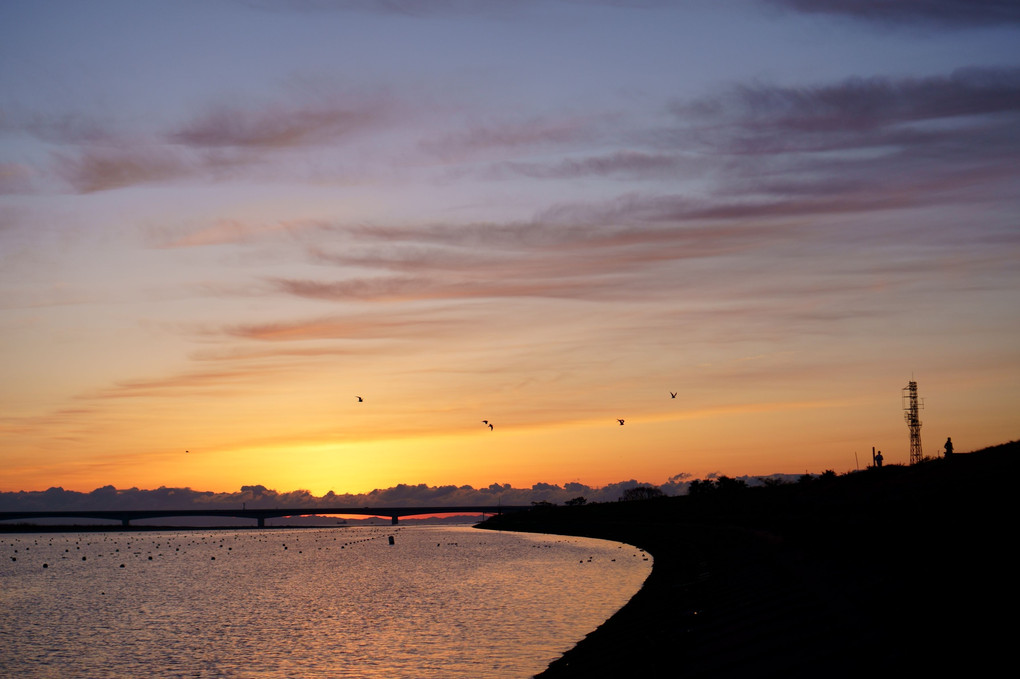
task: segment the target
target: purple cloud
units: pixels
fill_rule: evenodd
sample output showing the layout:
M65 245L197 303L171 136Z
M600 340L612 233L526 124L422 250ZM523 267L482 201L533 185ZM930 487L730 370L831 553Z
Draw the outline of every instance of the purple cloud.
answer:
M497 179L513 174L538 179L570 179L584 177L616 177L629 179L675 175L678 169L689 166L675 155L630 151L619 151L611 154L564 160L553 163L506 162L494 165L489 174Z
M894 25L905 24L928 24L948 28L955 28L963 26L995 26L1003 24L1020 23L1020 6L1012 0L765 0L769 3L800 12L843 16L869 22Z
M34 186L35 170L30 166L19 163L6 163L0 162L0 195L26 194L34 192Z
M338 143L385 123L393 111L393 105L380 96L353 97L350 101L338 101L299 93L283 104L214 107L173 128L134 136L117 135L89 120L70 116L48 119L38 116L18 125L18 129L60 146L53 154L55 173L79 192L88 193L144 184L193 177L223 179L244 168L265 164L276 153L296 148L308 149Z
M600 206L565 206L541 215L535 222L423 226L416 228L388 227L334 227L329 230L343 246L330 247L327 241L309 251L316 263L329 263L344 271L351 268L385 270L389 275L347 277L331 281L289 278L267 280L279 293L329 301L407 301L517 297L629 299L655 293L661 283L647 276L647 266L674 261L702 259L746 252L766 241L789 240L794 234L788 226L704 224L704 209L692 207L681 198L632 197Z
M794 88L759 85L737 88L722 96L673 106L679 126L658 136L665 145L699 151L719 168L715 204L702 215L717 218L744 216L852 212L951 201L986 199L989 187L1004 187L1017 180L1015 158L1020 149L1020 138L1014 133L1020 121L1020 69L964 69L939 77L851 79L823 86ZM736 202L726 196L749 196Z
M168 141L202 149L223 147L262 149L279 149L331 142L376 123L384 115L380 105L366 105L349 107L337 106L292 105L288 106L273 106L260 110L237 107L222 107L209 111L168 135Z
M55 487L42 491L0 492L0 511L65 510L194 509L238 508L243 503L249 508L299 507L313 509L317 507L342 506L362 507L453 506L502 504L507 505L527 505L538 500L560 504L580 496L591 502L617 502L627 489L639 486L658 487L667 495L683 495L694 478L691 474L679 473L660 485L630 480L595 486L574 482L562 484L539 482L528 488L516 488L509 484L495 483L479 488L468 485L399 484L362 493L335 493L331 490L322 496L316 496L304 489L281 492L259 484L245 485L235 492L196 491L190 488L118 489L109 485L84 493ZM752 486L764 483L760 477L735 477ZM772 475L779 480L794 481L799 475Z
M673 110L680 118L693 120L699 134L707 134L712 149L732 153L771 153L791 151L819 151L891 145L924 145L969 134L974 127L1005 132L1020 112L1020 69L961 69L946 76L901 79L875 78L868 79L854 78L832 85L796 88L759 85L738 88L726 96L673 106ZM917 129L910 125L958 121L956 127ZM976 117L981 124L965 125Z
M138 184L176 179L191 175L195 170L195 165L182 157L159 147L146 148L117 146L113 147L90 147L77 154L55 153L56 172L80 193L89 193L114 189Z
M526 121L472 126L467 130L424 141L420 145L423 150L443 158L457 158L463 155L494 149L526 149L559 146L584 140L593 134L592 121L576 118L552 119L536 118Z

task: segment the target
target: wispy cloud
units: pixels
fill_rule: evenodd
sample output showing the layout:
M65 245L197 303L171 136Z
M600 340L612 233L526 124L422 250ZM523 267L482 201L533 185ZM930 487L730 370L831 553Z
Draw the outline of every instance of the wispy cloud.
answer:
M965 193L979 200L987 186L1015 181L1018 172L1012 160L1020 149L1020 140L1014 132L1020 121L1020 69L963 69L946 76L898 79L883 78L855 79L813 87L744 86L714 98L676 104L673 108L680 126L662 136L660 141L713 157L722 169L714 190L722 199L726 194L746 196L738 202L707 209L705 216L727 217L766 215L853 212L960 200Z
M391 313L373 312L355 316L334 316L302 321L231 325L223 328L222 332L233 337L269 342L287 342L309 340L340 340L420 338L437 333L452 332L457 326L466 322L462 317L437 310L419 312Z
M698 126L699 131L730 131L730 135L713 137L710 141L729 141L717 150L748 153L769 153L779 151L820 151L914 143L922 144L967 132L971 125L931 129L910 127L915 124L952 121L967 123L971 117L1004 114L1010 116L1020 113L1020 68L989 69L969 68L956 71L948 75L922 78L853 78L834 84L806 87L777 87L760 84L739 87L722 97L675 105L673 111L680 116L702 121ZM739 144L742 138L757 142L765 141L772 136L776 144ZM995 119L977 122L997 123Z
M77 153L58 152L53 155L57 174L63 178L79 193L89 193L160 181L167 181L189 176L195 172L197 165L180 155L161 147L140 148L136 147L100 147L86 149Z
M35 171L31 166L21 163L0 163L0 195L24 194L34 192L34 185Z
M131 398L161 396L190 397L199 394L217 394L221 395L241 393L255 384L264 382L271 374L284 375L294 370L294 365L284 365L280 363L263 363L256 365L249 365L225 368L206 367L202 370L181 373L152 378L140 378L120 381L106 388L83 395L85 400Z
M512 150L517 151L563 147L591 137L597 124L595 120L569 116L560 118L534 118L521 121L505 121L480 124L471 124L465 129L421 142L420 146L423 151L448 160L479 154L487 154L494 149L505 151Z
M649 279L646 268L657 263L688 261L746 252L764 242L794 237L790 226L709 225L680 223L683 213L668 219L657 212L665 207L652 199L653 207L634 197L620 205L562 207L543 215L541 222L423 226L416 228L382 227L376 229L336 227L344 246L332 248L325 239L309 251L316 262L333 264L341 270L376 269L388 271L393 275L348 277L331 282L282 278L269 281L284 293L305 297L341 301L348 300L401 301L439 299L472 299L488 297L550 297L600 299L627 299L653 294L659 284Z
M364 101L349 105L339 102L326 104L297 102L286 105L270 105L262 108L231 106L220 106L199 115L193 120L167 135L169 142L202 149L225 147L265 150L291 148L332 142L379 123L386 113L386 107L379 101Z
M502 16L507 14L512 5L526 6L533 3L526 0L522 2L507 3L496 1L458 0L287 0L280 2L265 0L242 0L243 4L256 9L278 12L282 11L295 12L328 12L351 11L397 15L411 17L457 16L461 15L476 16Z
M540 179L570 179L588 177L605 177L627 179L637 179L675 175L678 169L691 167L691 162L675 155L634 151L619 151L610 154L567 159L551 163L521 162L510 161L497 164L490 169L489 175L495 178L503 178L516 175Z
M187 178L225 179L245 168L264 166L280 154L297 149L313 151L326 147L335 147L391 123L400 107L390 98L377 94L337 95L323 94L308 86L294 86L277 100L256 101L245 104L216 104L196 113L186 122L157 129L116 134L87 118L67 115L58 117L31 116L14 126L52 145L53 172L79 193L88 193Z
M151 229L150 235L152 244L158 248L181 248L243 243L267 238L277 235L293 235L299 232L317 228L317 223L298 221L290 221L267 223L254 223L237 219L221 218L210 224L194 228L177 228L159 227Z
M965 26L993 26L1008 23L1020 23L1020 7L1011 0L900 0L896 1L880 0L764 0L769 3L801 12L838 15L875 23L898 25L907 24L928 24L948 28L957 28Z
M118 489L108 484L87 493L56 488L40 491L0 493L0 508L6 511L59 510L202 509L236 508L242 504L249 508L300 508L357 507L472 506L500 504L509 505L528 505L536 500L559 504L580 496L591 502L616 502L626 489L641 485L658 487L669 496L683 494L693 477L690 473L678 473L660 484L630 480L595 486L574 482L564 484L537 482L528 487L514 487L510 484L493 483L488 486L410 484L402 483L361 493L327 493L317 496L306 490L278 491L259 484L245 485L233 492L215 492L194 490L190 488ZM740 477L756 485L759 481L751 477Z

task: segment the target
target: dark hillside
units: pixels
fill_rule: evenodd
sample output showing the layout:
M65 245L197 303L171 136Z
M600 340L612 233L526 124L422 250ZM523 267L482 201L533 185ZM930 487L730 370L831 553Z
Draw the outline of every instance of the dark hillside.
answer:
M493 518L484 527L602 537L637 545L655 556L654 570L640 593L621 611L543 673L541 677L662 676L850 676L878 670L945 674L951 670L981 676L1010 660L1017 596L1014 561L1015 501L1020 458L1020 441L909 467L894 466L841 476L827 475L808 482L760 488L715 488L701 495L581 506L544 508Z

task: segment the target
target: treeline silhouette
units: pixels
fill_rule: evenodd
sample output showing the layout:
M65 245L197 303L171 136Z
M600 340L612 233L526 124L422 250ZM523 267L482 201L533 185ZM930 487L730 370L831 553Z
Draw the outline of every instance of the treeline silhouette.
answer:
M830 473L756 487L724 477L692 487L688 496L540 508L488 520L483 527L592 536L622 541L646 549L656 564L644 588L623 610L548 669L541 677L626 676L636 671L649 676L856 676L881 670L943 675L954 670L971 676L992 675L1006 661L1013 638L1011 615L1018 598L1013 553L1016 484L1020 478L1020 441L905 467L894 465L841 475Z

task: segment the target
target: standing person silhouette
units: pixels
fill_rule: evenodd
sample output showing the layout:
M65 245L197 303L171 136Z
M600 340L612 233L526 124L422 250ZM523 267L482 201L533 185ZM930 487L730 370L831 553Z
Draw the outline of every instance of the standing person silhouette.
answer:
M945 457L948 458L952 456L954 451L953 443L952 442L951 437L948 437L944 447L945 447Z

